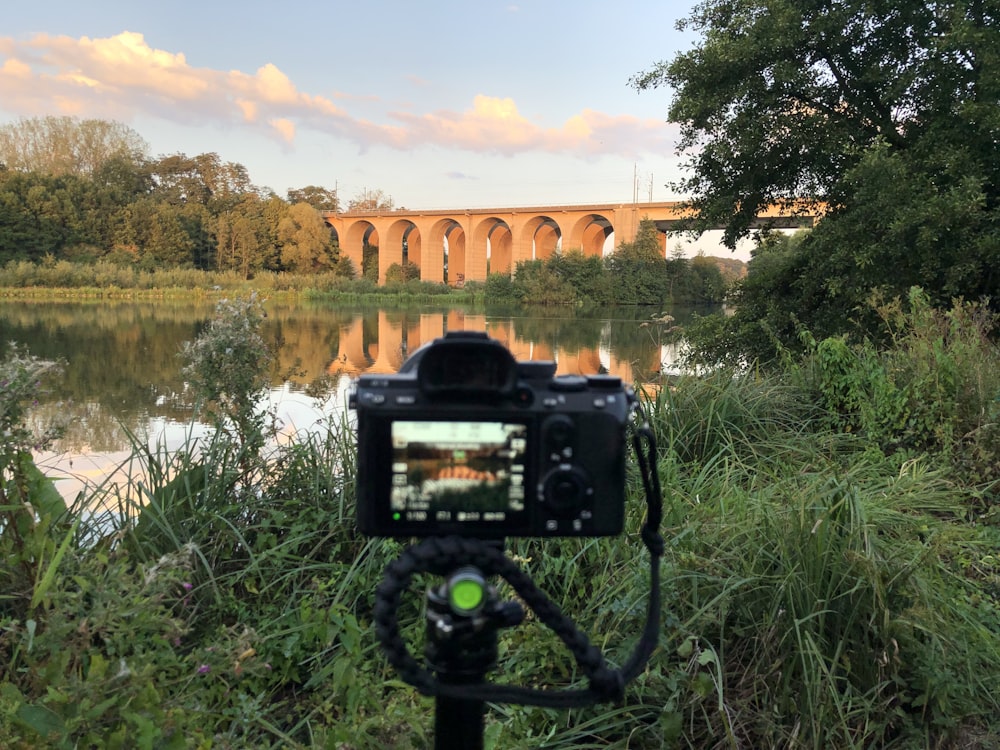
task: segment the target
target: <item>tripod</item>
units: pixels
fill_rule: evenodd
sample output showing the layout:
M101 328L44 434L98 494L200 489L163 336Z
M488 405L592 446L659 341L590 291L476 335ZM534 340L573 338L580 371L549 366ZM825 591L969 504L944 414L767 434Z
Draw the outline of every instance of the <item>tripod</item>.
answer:
M503 553L502 546L467 537L426 537L386 566L382 583L377 587L373 615L376 633L387 658L405 681L418 689L423 695L436 697L435 749L482 750L485 702L490 702L567 709L623 700L625 685L643 671L659 639L660 561L664 553L664 541L658 530L663 510L658 476L653 469L656 453L653 432L644 426L634 441L647 501L647 517L639 535L650 554L650 592L644 629L635 649L620 669L610 669L602 654L561 610L535 585L531 578ZM497 631L520 624L524 613L517 602L499 602L495 588L486 583L486 576L500 576L508 582L541 623L552 629L569 649L590 686L584 689L550 690L486 683L485 674L495 666L498 654ZM409 651L400 630L397 614L402 596L415 574L423 571L447 577L445 583L427 591L425 669ZM641 439L645 439L647 450L640 450Z
M483 573L475 566L464 566L454 571L441 585L426 592L426 629L425 659L431 670L435 672L440 683L449 685L480 684L485 680L485 674L497 664L497 633L500 628L517 626L523 619L524 611L517 602L500 602L494 586L487 584ZM437 695L435 707L435 750L481 750L483 746L483 728L485 705L483 700Z

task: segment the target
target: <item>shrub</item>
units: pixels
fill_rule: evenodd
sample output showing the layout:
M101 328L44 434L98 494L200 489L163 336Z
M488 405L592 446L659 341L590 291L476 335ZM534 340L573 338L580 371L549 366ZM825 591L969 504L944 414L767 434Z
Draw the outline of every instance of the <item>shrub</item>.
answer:
M950 310L933 309L925 293L913 288L905 306L900 299L874 306L886 328L888 345L879 348L869 341L851 345L843 336L816 341L804 333L810 354L796 372L828 413L832 428L861 435L885 453L919 454L929 451L957 470L956 479L966 485L980 485L990 494L1000 479L1000 399L1000 352L990 337L996 326L996 317L984 304L956 301Z
M259 408L259 402L268 385L273 353L259 331L265 314L256 293L245 298L219 301L215 316L194 342L187 342L181 353L186 362L183 371L199 402L204 405L219 430L230 431L246 458L256 453L263 446L266 422L269 416Z

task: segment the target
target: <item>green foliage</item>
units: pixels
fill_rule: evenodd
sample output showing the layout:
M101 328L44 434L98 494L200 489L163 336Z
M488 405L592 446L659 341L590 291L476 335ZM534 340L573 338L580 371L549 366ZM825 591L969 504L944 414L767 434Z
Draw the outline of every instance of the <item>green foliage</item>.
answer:
M1000 444L1000 353L989 337L996 327L996 317L981 304L956 302L948 312L934 309L921 289L913 288L905 305L898 299L875 307L892 341L891 347L877 348L869 341L850 346L842 336L817 341L804 333L810 352L798 371L829 414L832 428L862 435L886 454L900 451L905 454L926 453L943 457L960 472L963 484L991 486L1000 483L1000 465L995 448Z
M413 263L407 263L402 265L397 263L393 263L386 269L385 282L387 286L398 285L413 281L418 281L420 278L420 270L419 266Z
M487 278L483 290L485 298L495 303L513 302L517 302L519 299L513 279L510 275L501 273L490 273Z
M310 185L299 189L289 188L286 193L288 202L292 204L303 202L308 204L318 211L339 211L339 198L336 191L317 186Z
M585 256L579 249L554 253L545 260L519 261L512 276L490 273L485 286L485 297L490 303L515 302L523 304L554 306L627 305L653 305L662 307L672 303L697 304L722 302L726 288L720 270L712 263L699 258L690 262L683 258L675 258L668 262L664 260L660 237L654 223L643 219L635 242L621 244L615 252L602 260L595 256Z
M630 304L657 305L664 306L669 300L671 280L667 275L667 267L659 237L655 224L647 219L643 219L640 223L635 241L631 243L621 243L614 253L607 257L605 263L608 271L614 281L616 298L621 302Z
M203 404L219 430L231 431L238 445L251 456L263 445L265 426L269 415L260 409L259 402L270 381L269 370L274 356L260 333L260 324L265 314L261 302L254 293L243 299L223 300L218 303L215 316L196 340L185 345L182 355L186 363L183 372L199 403Z
M0 589L7 593L0 597L0 617L31 617L52 584L52 575L73 536L73 529L65 517L65 503L53 484L35 465L32 452L47 449L64 428L63 424L51 424L40 428L30 423L28 409L58 370L58 364L39 359L11 345L0 362L0 558L5 562L0 568Z
M799 351L798 324L822 338L843 334L865 336L878 325L866 303L873 291L887 300L919 285L936 307L947 308L955 297L998 300L1000 252L996 229L1000 207L1000 142L998 138L998 9L991 3L963 0L939 4L910 0L888 6L855 0L819 5L801 0L708 0L698 5L683 26L700 34L695 46L632 80L639 89L666 85L676 92L668 116L682 128L681 150L691 154L687 175L674 189L691 198L696 230L725 225L725 240L730 247L756 227L756 216L776 204L794 210L797 199L822 202L826 213L807 237L772 257L754 257L747 284L742 287L737 315L714 348L736 347L734 355L750 361L771 359L782 349Z
M568 280L561 277L552 266L551 261L535 260L531 261L519 261L516 265L513 279L520 301L526 304L539 305L575 305L578 301L577 293Z
M362 256L362 278L378 284L379 280L378 246L370 245L367 241L363 243Z
M996 94L996 8L962 0L940 8L917 0L894 6L894 12L861 1L819 6L797 0L774 2L709 0L699 5L682 25L702 36L696 46L632 79L639 90L665 85L677 92L668 116L682 127L681 150L692 147L691 174L682 181L680 193L694 196L699 226L726 223L729 243L748 232L761 208L782 200L809 197L842 199L841 179L882 143L897 152L918 151L917 159L933 158L934 150L960 148L967 156L960 168L973 179L995 173L997 144L991 133L997 118L995 109L981 106ZM899 183L894 183L893 196L906 196Z
M67 116L49 116L42 118L23 118L16 122L0 126L0 163L10 170L25 172L37 172L60 176L69 174L79 176L108 175L108 165L125 163L140 164L148 153L148 146L135 131L121 123L92 119L81 120Z
M239 272L246 280L261 270L319 273L338 267L328 228L315 212L336 204L335 194L315 186L288 192L298 207L252 184L244 165L223 161L218 154L173 154L149 160L145 145L133 131L118 123L67 118L32 119L0 127L0 178L0 263L48 258L89 262L102 258L148 271L189 267Z
M611 296L608 289L609 281L603 267L601 259L596 256L585 256L581 250L571 250L554 254L545 262L547 266L561 282L569 285L573 290L578 301L595 303L608 300Z
M285 216L278 225L278 238L282 245L280 257L285 268L302 273L315 273L327 271L334 265L333 247L329 230L317 210L307 203L297 203L289 208Z
M800 315L811 315L817 327L813 329L817 336L824 337L839 329L844 322L838 318L823 325L817 318L828 311L822 299L812 298L807 303L806 298L814 289L803 290L811 283L812 277L803 272L809 257L803 245L805 233L769 236L755 249L745 277L734 284L729 291L729 299L736 308L731 315L716 315L696 321L685 330L689 346L689 365L737 367L753 363L761 365L777 364L792 351L799 351Z
M69 175L59 177L32 173L24 174L10 171L0 172L0 263L15 260L40 260L46 256L58 252L65 246L86 242L104 245L109 239L98 232L87 231L99 223L94 220L94 211L84 199L87 189L86 182L81 178Z
M1000 654L999 599L988 591L998 572L988 536L961 522L964 498L928 460L887 459L854 435L827 432L825 411L812 405L808 391L781 381L720 372L704 378L686 377L659 394L651 414L661 442L660 472L667 492L667 514L674 535L668 546L667 598L678 621L660 669L689 676L668 703L679 715L687 746L703 746L727 737L724 746L785 747L949 746L979 732L995 739L997 729L982 731L999 709L989 666Z
M510 706L491 707L485 724L487 746L508 748L827 747L989 747L1000 739L1000 700L993 684L1000 655L1000 533L985 523L965 523L970 489L918 449L886 456L859 430L830 429L847 411L830 411L824 384L859 378L834 346L788 378L729 372L683 377L642 400L659 443L657 467L665 492L664 622L651 667L627 688L625 704L566 712ZM257 439L221 429L172 451L135 442L124 481L90 489L66 515L38 512L50 487L37 472L20 471L33 508L32 547L12 545L16 523L0 524L5 579L0 609L0 741L3 747L274 747L427 748L433 707L398 680L376 646L371 597L401 542L360 538L355 529L356 437L347 416L339 412L309 433L277 445L267 422L248 422ZM629 470L625 535L619 539L516 539L508 549L555 600L620 665L644 619L647 561L635 543L644 514L638 472ZM882 307L908 378L934 399L945 393L930 381L934 368L958 382L975 349L988 368L981 332L990 320L980 307L966 306L943 318L915 301L905 315L893 304ZM222 352L256 373L252 340L262 322L251 300L221 305L215 320L189 349L198 361L198 391L239 409L253 402L259 381L228 371ZM558 640L531 618L502 634L496 679L507 684L561 686L575 677ZM40 363L16 352L1 371L10 379L4 428L22 426ZM423 631L418 592L431 581L419 579L405 601L400 623L415 652ZM232 336L252 341L245 350L229 352ZM258 471L243 471L249 445ZM23 446L36 438L11 429ZM962 445L961 425L950 432Z

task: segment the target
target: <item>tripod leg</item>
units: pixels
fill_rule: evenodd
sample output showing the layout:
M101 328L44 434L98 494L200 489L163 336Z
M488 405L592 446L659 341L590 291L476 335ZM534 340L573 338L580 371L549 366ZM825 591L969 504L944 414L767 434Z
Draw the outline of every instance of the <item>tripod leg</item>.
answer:
M457 699L440 696L435 699L435 750L483 750L483 738L485 707L483 701Z

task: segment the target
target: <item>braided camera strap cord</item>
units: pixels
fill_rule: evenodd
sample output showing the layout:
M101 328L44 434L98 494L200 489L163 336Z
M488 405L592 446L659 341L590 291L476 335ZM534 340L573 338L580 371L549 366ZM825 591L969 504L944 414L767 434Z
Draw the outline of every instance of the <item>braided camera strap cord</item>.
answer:
M647 424L634 430L633 439L647 501L647 516L640 535L650 554L650 593L645 626L633 653L620 669L609 668L601 651L590 643L587 637L503 551L480 540L458 537L430 537L407 549L385 568L383 582L377 587L374 614L376 633L389 661L405 681L427 696L567 709L623 700L625 686L644 669L658 641L661 602L660 581L660 563L664 550L664 542L659 530L662 514L662 500L656 462L656 439ZM484 574L503 577L543 623L553 630L571 651L589 681L589 688L572 690L544 690L486 682L456 685L440 682L412 656L400 633L397 614L401 598L414 574L426 572L445 576L463 564L475 566Z

